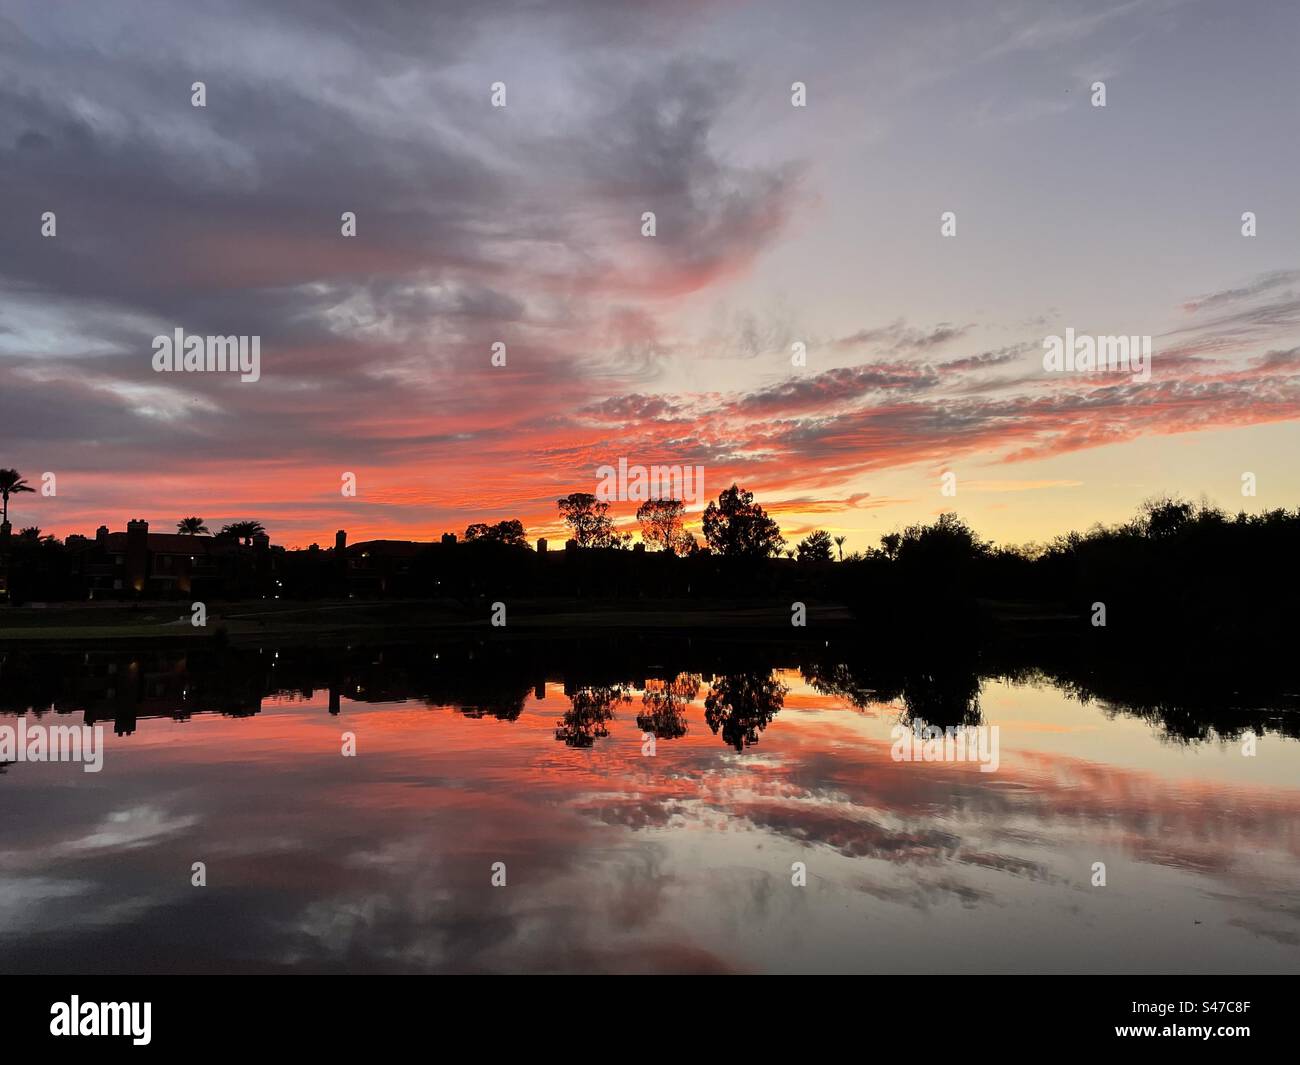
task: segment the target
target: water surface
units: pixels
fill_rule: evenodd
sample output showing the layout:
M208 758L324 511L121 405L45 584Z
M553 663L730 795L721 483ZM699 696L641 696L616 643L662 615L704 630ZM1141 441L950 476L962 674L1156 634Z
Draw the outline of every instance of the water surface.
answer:
M1180 705L1079 697L1077 685L1031 669L1006 675L924 668L901 678L837 659L837 649L636 643L615 648L440 646L0 654L0 724L94 721L105 725L104 771L92 775L71 764L9 764L0 776L0 969L11 972L306 971L1294 972L1300 962L1300 749L1291 705L1236 708L1228 725ZM898 722L998 725L1000 767L893 760L891 731ZM191 886L193 862L206 863L207 886ZM344 733L355 735L356 757L343 757ZM504 863L506 886L492 886L494 863ZM1105 863L1106 886L1093 886L1095 862ZM792 884L794 862L806 867L806 886Z

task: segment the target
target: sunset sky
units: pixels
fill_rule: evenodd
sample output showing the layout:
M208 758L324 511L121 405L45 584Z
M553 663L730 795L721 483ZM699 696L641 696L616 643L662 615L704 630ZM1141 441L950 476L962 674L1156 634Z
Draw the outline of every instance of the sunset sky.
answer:
M57 475L57 496L12 499L11 521L61 535L146 517L158 532L195 513L211 525L256 517L286 546L381 537L428 539L478 521L521 517L531 536L560 534L555 498L595 488L601 464L703 465L708 497L739 480L794 538L821 526L863 550L892 528L955 509L986 537L1018 543L1128 517L1153 494L1206 495L1233 511L1300 505L1300 6L1284 1L737 3L482 0L464 5L340 0L198 4L0 2L0 466ZM261 337L261 379L152 371L152 338L175 331ZM1152 378L1044 372L1043 337L1074 332L1153 336ZM956 498L939 494L942 471L958 475ZM807 83L807 107L791 106L792 82ZM940 236L942 212L956 212L957 236ZM342 473L357 474L357 498L340 495ZM340 235L342 212L356 212L357 236ZM1092 82L1105 81L1107 106L1090 105ZM1242 473L1257 475L1258 496L1241 497ZM191 106L192 82L205 82L207 107ZM507 367L490 365L495 341L508 345ZM807 366L791 366L791 344L807 344ZM1258 236L1241 235L1244 211L1256 212ZM506 83L507 106L491 106L492 83ZM656 212L657 235L641 236L644 211ZM46 211L57 215L57 236L40 233ZM614 508L630 528L636 503Z

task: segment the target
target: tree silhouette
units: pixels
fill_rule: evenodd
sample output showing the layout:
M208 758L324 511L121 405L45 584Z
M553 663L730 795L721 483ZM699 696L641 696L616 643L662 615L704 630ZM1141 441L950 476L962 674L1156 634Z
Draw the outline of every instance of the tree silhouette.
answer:
M482 523L473 523L466 528L464 538L466 542L490 542L503 544L509 546L527 546L527 540L523 523L517 519L507 519L494 524Z
M1147 536L1156 540L1165 540L1174 537L1191 522L1196 510L1191 503L1167 498L1159 498L1146 501L1143 505L1140 520L1143 524Z
M497 542L510 546L527 547L527 539L523 523L518 518L499 521L490 531L489 536Z
M838 558L841 563L843 560L843 546L847 538L845 535L834 536L834 542L838 550Z
M614 532L612 519L608 516L609 504L598 500L593 494L578 492L557 500L560 515L572 530L574 539L580 547L623 547L630 539L630 535Z
M703 531L709 546L722 555L732 557L766 558L777 554L785 544L778 525L754 501L753 494L735 484L721 493L717 501L709 503L703 517Z
M648 680L642 697L643 710L636 718L637 727L643 732L649 732L659 739L675 739L685 735L687 731L685 708L698 694L702 679L696 674L680 673L672 681Z
M177 524L177 532L182 535L187 535L194 536L202 534L208 534L209 530L200 517L192 516L181 519Z
M245 546L251 545L252 538L265 532L264 526L260 522L253 520L246 520L227 524L222 528L221 535L238 540L242 540Z
M20 475L16 469L0 469L0 497L3 503L3 511L0 523L8 524L8 503L11 494L16 494L35 491Z
M968 633L958 633L956 639L940 638L921 647L897 632L881 636L869 650L860 645L847 651L847 657L804 662L799 670L815 691L844 698L860 709L902 703L899 723L909 727L936 726L969 726L982 724L980 661Z
M800 562L817 561L830 562L832 557L831 546L831 536L824 530L815 530L799 543L797 549L797 556Z
M896 534L894 554L903 564L926 565L940 561L967 563L987 556L991 548L991 543L979 539L972 529L954 512L944 512L932 525L918 524L907 527L901 534ZM883 537L882 544L890 538Z
M782 707L787 688L769 672L765 670L725 675L717 678L705 698L705 719L712 732L738 751L758 743L760 732L766 728Z
M616 704L630 702L630 697L619 687L584 687L570 695L571 707L557 724L556 737L570 747L587 748L594 746L594 739L608 737L607 723L614 718Z
M695 546L695 538L683 529L684 502L676 499L651 499L642 503L636 514L640 527L643 541L652 547L677 555L688 555Z

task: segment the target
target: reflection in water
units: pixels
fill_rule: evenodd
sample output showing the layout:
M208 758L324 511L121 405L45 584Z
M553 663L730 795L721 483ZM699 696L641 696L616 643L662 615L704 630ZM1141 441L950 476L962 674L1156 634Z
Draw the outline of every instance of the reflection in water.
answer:
M975 662L945 651L934 656L933 661L908 665L889 671L865 669L840 662L828 667L815 663L802 669L804 677L820 692L839 695L860 707L876 702L901 702L900 723L913 727L934 726L938 728L979 725L982 720L979 702L980 680Z
M556 737L568 746L578 748L591 748L597 738L606 738L609 734L607 724L614 718L616 706L622 703L630 703L632 699L619 687L587 687L578 689L570 694L571 706L557 726Z
M705 699L704 717L712 732L738 751L758 743L759 733L766 729L781 708L788 690L775 676L765 672L745 672L721 676L716 679Z
M697 697L701 684L701 678L695 674L682 673L670 680L647 679L642 699L643 710L637 717L637 726L642 732L651 733L658 739L676 739L686 735L688 728L686 721L686 707Z
M982 724L981 689L989 679L1052 685L1080 703L1147 721L1174 739L1196 742L1272 732L1300 739L1300 684L1291 672L1271 673L1255 662L1246 670L1218 668L1208 677L1180 669L1161 672L1143 657L1131 664L1050 660L989 660L964 647L874 649L860 645L732 647L682 639L643 640L629 650L621 641L519 643L464 638L432 648L419 645L255 649L212 646L73 653L0 650L0 713L81 714L87 724L111 721L118 735L130 735L140 718L165 717L182 720L196 714L255 715L266 698L310 698L326 688L331 713L338 714L342 698L369 703L411 700L452 708L469 718L519 719L530 695L540 698L547 680L562 681L575 701L556 729L557 740L583 748L608 734L607 724L632 692L642 692L638 728L666 739L686 735L683 707L697 698L706 677L705 718L712 732L737 751L753 744L781 709L785 691L770 675L775 667L795 667L814 690L860 708L892 703L904 724L945 727Z
M881 649L860 642L732 645L695 638L622 634L614 641L450 639L435 645L234 648L204 644L76 653L0 651L0 725L13 717L113 723L102 774L31 763L5 766L0 783L0 971L726 971L1293 971L1300 960L1300 913L1293 896L1300 865L1300 747L1293 682L1216 691L1213 677L1163 678L1041 656L1030 662L954 649ZM998 724L1003 744L997 773L957 764L892 761L890 729L897 723ZM208 863L209 887L190 887L190 864ZM341 731L356 733L358 757L339 757ZM509 887L489 886L495 861L508 864ZM808 863L808 886L791 886L791 862ZM1091 887L1093 862L1106 862L1109 887ZM1259 735L1258 757L1242 757L1240 737ZM645 757L642 734L670 741Z

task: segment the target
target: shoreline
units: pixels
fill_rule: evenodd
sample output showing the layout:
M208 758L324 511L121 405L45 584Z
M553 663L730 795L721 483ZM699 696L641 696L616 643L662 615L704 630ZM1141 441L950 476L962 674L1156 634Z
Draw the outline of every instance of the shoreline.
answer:
M234 644L268 638L391 637L420 632L490 632L502 635L592 630L741 631L799 638L860 627L848 607L841 603L808 601L806 626L791 626L791 604L783 600L716 600L700 601L642 600L635 603L569 600L521 600L507 603L506 625L492 625L492 603L468 604L447 600L326 600L298 602L212 604L204 627L194 627L183 603L58 604L0 610L0 645L116 643L131 639L180 644L226 640Z

